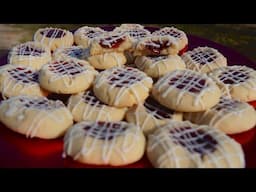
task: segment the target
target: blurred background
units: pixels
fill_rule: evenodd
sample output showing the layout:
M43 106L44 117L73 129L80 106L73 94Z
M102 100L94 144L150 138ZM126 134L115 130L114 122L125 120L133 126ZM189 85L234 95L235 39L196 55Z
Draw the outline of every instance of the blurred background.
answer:
M188 34L196 35L222 44L226 46L234 49L247 57L255 62L256 62L256 24L160 24L142 24L145 26L153 26L157 27L170 26L174 26L182 30ZM90 26L97 26L96 25L87 24L0 24L0 57L8 53L11 47L17 44L27 41L32 40L33 35L38 28L45 27L58 27L73 30L85 25ZM109 25L107 24L97 24L98 27L100 25ZM117 26L121 24L115 24Z

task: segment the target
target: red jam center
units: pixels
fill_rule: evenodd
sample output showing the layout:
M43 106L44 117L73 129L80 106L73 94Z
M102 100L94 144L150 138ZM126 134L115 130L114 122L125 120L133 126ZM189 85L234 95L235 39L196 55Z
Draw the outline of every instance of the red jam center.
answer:
M118 48L125 40L125 38L123 37L118 38L118 36L112 36L114 37L110 37L103 39L101 39L99 45L100 43L101 47L110 49L111 48Z
M166 119L171 118L174 112L174 111L171 110L160 104L155 100L151 97L148 97L145 102L144 105L144 106L146 109L148 113L152 114L155 118L160 119Z
M201 91L206 85L206 81L205 79L201 79L193 77L188 77L185 79L181 76L176 76L178 77L171 78L169 81L169 85L175 85L176 88L181 89L185 89L189 92L196 93L202 92ZM181 77L182 79L182 80L180 79Z
M118 136L122 134L127 128L128 127L122 126L122 125L118 123L108 122L97 122L97 126L93 125L88 125L83 128L88 134L89 132L89 136L96 137L94 138L105 140L112 140L113 138Z
M80 67L79 69L76 65L77 64L81 66L83 66L82 64L78 63L74 64L76 63L64 62L55 62L50 65L49 64L49 69L50 71L64 75L75 75L81 73Z
M59 38L63 37L66 33L62 30L56 29L49 29L51 30L46 30L39 32L44 36L50 38Z
M62 102L58 102L57 104L57 102L51 103L49 100L45 99L21 99L23 98L19 99L21 103L23 103L25 107L29 108L33 108L46 110L50 110L62 107L64 107L64 104Z
M103 106L101 105L106 105L98 99L90 89L89 91L85 92L85 94L83 96L84 101L88 104L92 106L101 107Z
M205 52L199 51L201 52L197 52L191 55L191 58L202 65L204 65L214 61L217 58L215 54L211 52L207 51Z
M23 83L37 83L38 81L38 74L37 72L33 72L30 70L19 67L14 69L8 70L8 73L16 80Z
M223 72L219 77L220 81L221 81L226 84L234 84L241 83L248 79L249 79L248 73L242 70L240 71L230 70L226 72Z
M124 87L128 87L133 84L137 82L142 80L141 78L134 76L137 75L132 73L134 73L134 69L127 67L126 70L128 71L122 71L116 70L118 71L113 72L112 76L110 76L109 80L109 84L111 84L115 86L116 87L120 88Z
M31 55L32 56L40 56L43 52L44 54L44 51L40 49L28 46L23 46L19 48L17 55L22 55L27 56Z
M163 49L168 48L171 44L171 42L167 41L162 41L156 40L158 41L152 41L149 43L147 43L145 47L149 50L154 54L160 54L160 53Z
M197 129L189 127L184 127L180 128L176 128L172 130L170 130L171 136L174 141L174 143L181 145L186 148L189 152L194 153L199 153L201 156L202 157L207 154L210 153L214 152L216 150L216 146L218 143L211 135L200 129Z

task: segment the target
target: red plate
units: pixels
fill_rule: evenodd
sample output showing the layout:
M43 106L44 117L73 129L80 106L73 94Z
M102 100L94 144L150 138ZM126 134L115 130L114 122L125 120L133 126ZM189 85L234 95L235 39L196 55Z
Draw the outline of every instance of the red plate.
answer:
M31 139L26 139L25 136L16 133L6 128L4 125L0 124L0 167L17 168L64 168L95 168L100 167L111 168L108 166L97 166L81 164L76 162L69 158L63 159L62 157L63 143L63 139L61 138L53 140ZM189 43L189 51L195 47L200 46L207 46L212 47L217 49L227 57L229 65L239 64L246 65L255 69L256 69L256 64L245 57L241 55L235 51L231 49L211 41L191 35L188 35ZM245 155L246 163L246 167L251 168L256 168L256 129L254 128L249 131L239 134L230 136L242 144ZM133 164L125 166L121 168L148 168L152 167L145 155L141 160ZM0 65L6 64L7 56L0 59ZM252 105L256 107L256 102L251 102Z

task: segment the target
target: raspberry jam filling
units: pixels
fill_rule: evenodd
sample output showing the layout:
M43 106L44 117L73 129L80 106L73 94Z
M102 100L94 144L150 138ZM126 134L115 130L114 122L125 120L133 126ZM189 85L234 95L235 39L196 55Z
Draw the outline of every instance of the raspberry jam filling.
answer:
M142 79L138 77L137 78L135 73L134 75L134 69L127 67L126 70L128 71L121 70L123 71L119 70L114 71L112 75L109 78L109 84L114 85L116 87L120 88L125 87L129 87L129 85L131 85L137 82L142 80Z
M62 107L64 107L64 104L61 102L50 102L49 100L45 99L24 99L22 98L18 100L20 101L20 102L24 104L25 107L30 108L42 109L46 110L50 110Z
M144 105L144 106L146 109L148 113L152 114L155 118L160 119L166 119L171 118L174 112L174 111L171 110L163 106L156 101L151 97L148 97L145 102Z
M89 91L85 92L85 95L84 93L83 98L86 103L91 105L92 106L101 107L102 105L106 105L98 99L90 89Z
M189 127L184 127L180 128L176 128L172 130L170 130L171 136L175 144L178 144L186 148L189 152L194 153L199 153L202 157L207 154L210 153L214 152L216 150L216 146L218 143L211 135L200 129L197 129Z
M122 126L122 124L110 122L96 122L96 124L92 125L88 125L83 128L89 135L95 138L105 140L111 140L116 137L122 135L122 134L127 128L126 126Z
M49 30L44 30L40 32L41 34L42 35L49 38L59 38L63 37L66 33L62 30L58 29L51 29Z
M79 63L65 62L59 62L57 61L55 62L50 65L49 66L49 70L53 72L62 74L63 75L75 75L81 73L81 68L79 68L76 64L82 67L83 65Z
M164 41L154 40L156 41L151 41L147 43L146 43L145 47L149 50L154 54L160 54L160 53L163 49L168 48L171 44L171 42L169 41Z
M13 78L18 81L24 83L37 83L38 81L38 73L36 72L34 72L30 70L19 67L17 67L17 68L9 70L8 71L8 72L12 77Z
M111 48L117 48L125 41L125 37L111 36L113 37L108 37L104 39L101 39L99 45L100 43L101 47L110 49Z
M19 47L19 49L17 55L30 56L28 55L33 56L40 56L43 52L44 54L44 50L41 49L28 46L23 46Z
M169 81L169 85L173 85L177 88L183 90L181 89L186 89L188 91L192 93L197 93L201 92L201 91L206 85L206 81L205 79L201 79L193 77L190 76L185 79L182 79L182 76L176 76L178 77L171 78ZM190 85L192 86L187 86Z
M223 109L228 111L228 110L232 111L235 109L233 108L238 108L238 107L240 103L240 102L235 100L225 99L221 98L219 103L213 108L218 111L224 110Z
M234 84L241 83L248 79L249 79L249 77L248 73L242 70L241 71L229 70L230 71L226 71L219 75L219 77L220 81L221 81L226 84Z
M197 62L198 62L202 65L204 65L208 63L212 62L217 58L215 54L211 52L203 52L201 51L196 53L195 52L192 56L191 54L191 58Z

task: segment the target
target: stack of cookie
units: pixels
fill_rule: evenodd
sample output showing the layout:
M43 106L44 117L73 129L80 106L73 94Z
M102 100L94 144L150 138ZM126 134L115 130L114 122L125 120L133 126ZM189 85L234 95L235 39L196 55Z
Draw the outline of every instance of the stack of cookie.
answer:
M27 136L45 139L54 139L64 135L64 157L68 156L82 163L117 166L130 164L140 160L145 153L153 166L161 168L192 167L245 167L244 155L241 145L226 135L247 131L256 125L256 112L247 102L256 100L256 71L244 66L227 66L227 60L218 50L208 47L199 47L184 53L188 44L188 39L184 32L173 27L165 27L151 33L140 24L123 24L112 31L105 31L96 27L81 27L73 34L63 29L51 28L39 29L35 34L33 42L28 42L14 47L9 55L9 64L0 68L0 89L4 100L0 104L0 121L14 131ZM54 93L60 97L64 95L68 97L67 102L49 99ZM134 63L134 67L125 65Z

